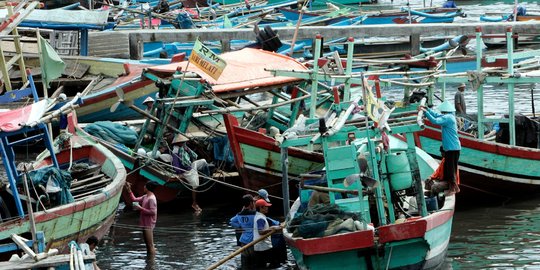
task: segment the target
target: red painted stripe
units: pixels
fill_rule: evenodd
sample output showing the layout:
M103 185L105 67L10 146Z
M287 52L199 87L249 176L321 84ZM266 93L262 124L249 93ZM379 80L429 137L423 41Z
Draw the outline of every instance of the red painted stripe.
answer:
M286 238L286 241L292 246L298 249L303 255L310 255L323 254L358 249L369 248L374 246L374 235L372 230L365 230L323 237L322 238L302 239L304 238L296 239Z
M234 157L237 168L243 168L243 164L244 162L242 153L238 142L236 136L235 129L238 125L238 121L237 120L233 115L229 114L225 114L224 116L223 114L224 123L226 127L228 139L229 139L229 143L233 152Z
M464 137L462 133L460 137L461 146L467 148L489 153L507 156L532 160L540 160L540 150L538 149L529 148L517 146L512 146L504 144L489 142L476 139L469 137ZM419 132L419 135L428 138L440 141L442 140L440 131L429 124L429 127Z
M276 141L272 138L263 134L242 128L238 127L234 127L234 132L238 143L245 144L278 153L282 152ZM312 161L322 163L324 162L324 156L320 153L305 151L298 148L290 147L288 150L289 155L295 157Z
M427 231L429 231L445 223L453 217L454 210L449 210L447 211L443 211L429 215L429 216L419 219L408 219L411 220L404 223L397 224L393 224L382 226L378 228L379 236L379 243L384 243L403 240L416 238L423 237Z

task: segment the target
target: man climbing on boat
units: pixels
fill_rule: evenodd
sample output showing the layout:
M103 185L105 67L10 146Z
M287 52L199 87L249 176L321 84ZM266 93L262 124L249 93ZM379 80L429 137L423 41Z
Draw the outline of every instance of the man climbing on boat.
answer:
M441 113L436 112L435 110L420 106L419 109L424 111L427 118L434 124L441 126L442 138L442 148L444 152L443 173L443 181L447 181L449 188L448 193L457 193L460 191L457 183L457 170L461 146L458 135L456 119L454 114L456 110L452 104L448 101L444 101L438 108Z
M208 164L205 159L197 159L198 155L186 145L186 142L190 140L182 134L177 134L172 142L173 148L173 165L177 173L186 179L193 189L192 192L192 207L196 213L200 213L202 210L199 206L196 199L197 192L196 189L199 185L199 171L208 177L210 177L210 172Z

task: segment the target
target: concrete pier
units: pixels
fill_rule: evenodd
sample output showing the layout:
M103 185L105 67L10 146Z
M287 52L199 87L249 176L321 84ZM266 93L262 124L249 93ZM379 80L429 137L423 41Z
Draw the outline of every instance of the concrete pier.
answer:
M422 37L467 35L474 36L477 27L480 27L485 34L504 34L507 28L511 26L514 33L532 35L540 35L540 22L530 21L524 22L472 23L432 24L399 24L377 25L364 25L345 27L311 26L301 27L297 39L309 39L320 33L326 40L347 37L361 38L372 37L398 37L409 36L411 41L411 47L415 47ZM220 40L225 51L229 48L230 40L255 40L253 29L248 28L244 29L184 29L162 30L132 30L113 32L108 33L110 40L119 40L114 37L128 35L131 59L140 59L142 55L142 44L146 42L160 41L167 42L194 42L198 36L201 40ZM295 31L295 27L274 28L282 40L291 40Z

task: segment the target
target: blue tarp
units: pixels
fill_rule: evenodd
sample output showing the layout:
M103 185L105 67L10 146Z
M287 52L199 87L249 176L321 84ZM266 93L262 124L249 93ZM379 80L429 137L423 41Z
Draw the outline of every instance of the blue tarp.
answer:
M49 193L49 198L51 202L53 201L59 203L57 204L62 205L75 201L70 191L71 184L72 178L70 173L66 171L60 170L53 166L32 171L28 173L28 177L31 179L35 186L41 185L46 186L50 178L54 186L59 188L61 191L54 193ZM22 184L22 181L19 180L18 184Z
M115 144L134 145L137 141L138 136L136 132L128 127L120 124L109 121L98 121L85 127L84 130L92 135L102 139L108 142Z

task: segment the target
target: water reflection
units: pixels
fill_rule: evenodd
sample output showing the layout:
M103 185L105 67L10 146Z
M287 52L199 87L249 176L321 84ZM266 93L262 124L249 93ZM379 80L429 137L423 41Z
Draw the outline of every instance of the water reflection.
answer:
M465 269L493 268L526 269L540 269L540 199L497 207L487 207L456 212L449 252L449 257L452 261L452 265Z

